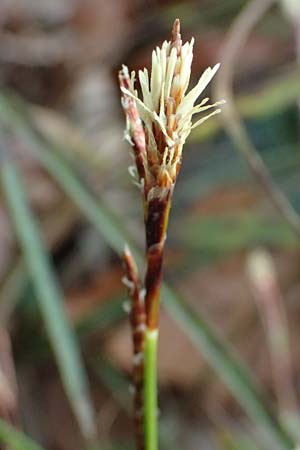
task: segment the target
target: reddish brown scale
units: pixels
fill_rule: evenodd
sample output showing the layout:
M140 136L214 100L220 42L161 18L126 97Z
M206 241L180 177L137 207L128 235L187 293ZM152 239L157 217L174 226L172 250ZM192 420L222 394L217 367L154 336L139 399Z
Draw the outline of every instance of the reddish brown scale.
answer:
M147 128L145 126L144 128L145 139L146 145L146 150L149 146L149 133Z
M135 100L126 94L122 93L124 111L126 115L129 119L131 125L132 131L133 148L137 170L139 176L139 180L145 179L146 168L145 167L145 161L147 158L147 154L146 139L144 129L138 111ZM128 75L125 74L124 71L119 71L119 78L120 86L125 88L129 90L130 87Z
M166 145L166 139L158 123L155 122L153 125L153 132L155 140L157 145L158 151L161 155L163 155Z

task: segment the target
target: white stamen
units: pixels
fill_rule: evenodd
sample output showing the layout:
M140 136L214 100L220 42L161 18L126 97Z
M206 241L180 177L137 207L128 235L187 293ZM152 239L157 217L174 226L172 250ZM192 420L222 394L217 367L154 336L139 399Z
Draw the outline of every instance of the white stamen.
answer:
M208 115L203 118L202 118L192 125L191 129L193 129L197 127L203 123L211 117L215 115L220 113L221 111L221 109L218 109L214 111Z
M135 286L134 287L134 283L131 281L125 276L121 278L123 279L121 280L124 285L131 291L133 291Z

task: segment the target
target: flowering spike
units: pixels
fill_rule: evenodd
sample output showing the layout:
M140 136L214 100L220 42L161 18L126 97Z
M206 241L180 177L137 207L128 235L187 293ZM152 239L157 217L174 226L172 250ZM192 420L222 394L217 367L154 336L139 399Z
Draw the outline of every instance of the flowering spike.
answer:
M198 126L212 116L220 112L220 109L216 109L211 113L192 123L193 114L201 113L222 103L218 101L216 104L203 106L208 99L195 106L195 102L210 82L219 68L219 64L205 70L195 87L186 94L190 78L193 55L194 38L183 45L180 32L180 22L177 18L173 25L171 40L163 43L161 48L157 47L152 53L152 65L149 78L147 70L139 71L139 79L143 101L139 98L135 89L133 75L129 80L128 69L124 67L120 74L121 88L123 95L123 104L127 118L131 125L131 131L139 177L143 178L144 194L145 201L150 190L159 194L159 190L151 188L173 188L181 165L183 146L192 129ZM142 121L142 126L136 119L138 113Z

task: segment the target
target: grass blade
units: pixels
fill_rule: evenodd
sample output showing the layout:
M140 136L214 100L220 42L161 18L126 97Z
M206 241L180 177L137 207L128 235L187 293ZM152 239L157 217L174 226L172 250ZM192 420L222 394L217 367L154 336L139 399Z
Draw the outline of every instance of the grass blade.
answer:
M19 431L12 426L0 419L0 443L6 446L10 450L43 450L43 448L41 447L23 433Z
M89 394L88 385L76 342L67 319L63 304L63 296L44 248L38 225L28 205L19 173L14 165L6 158L1 167L1 179L7 202L15 229L21 245L26 263L32 279L38 303L57 362L65 390L81 429L83 436L90 441L95 440L96 430L93 410Z
M23 259L21 257L17 257L13 263L9 271L0 286L0 326L6 327L13 312L16 307L21 293L24 289L25 282L25 278L24 273L25 271Z
M206 358L235 397L255 423L257 423L269 433L281 448L289 450L293 447L293 442L265 405L248 370L243 367L239 360L205 320L191 311L176 293L164 284L162 295L165 307L179 325L192 340L196 346ZM32 147L33 145L43 165L102 235L110 246L119 254L123 251L124 243L128 243L140 263L142 256L122 226L122 220L118 218L90 192L72 170L55 151L53 147L48 143L35 131L19 109L11 106L5 99L5 108L0 99L0 119L5 122L8 126L13 124L14 131Z

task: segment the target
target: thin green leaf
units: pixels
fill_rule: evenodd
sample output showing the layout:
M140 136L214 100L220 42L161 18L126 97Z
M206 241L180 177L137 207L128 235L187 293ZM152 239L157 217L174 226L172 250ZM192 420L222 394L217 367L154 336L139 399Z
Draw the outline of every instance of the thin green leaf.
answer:
M21 293L24 288L25 283L24 268L24 262L21 257L17 257L12 266L7 274L0 287L0 326L6 326L16 306Z
M19 431L12 426L0 419L0 443L5 445L10 450L43 450L43 448L41 447L23 433Z
M265 405L248 370L243 367L236 355L234 355L225 343L205 320L191 311L176 293L164 284L162 295L165 307L179 325L192 340L197 347L215 369L221 378L255 423L259 423L273 438L281 448L289 450L293 447L293 442ZM109 208L92 195L82 182L64 162L51 146L40 137L32 128L24 115L20 114L19 109L13 108L6 100L4 109L0 99L0 117L7 125L11 125L21 138L26 140L30 146L34 146L41 161L49 172L57 181L74 202L101 233L111 247L119 254L123 251L124 243L127 242L137 257L139 262L142 261L142 256L122 226L122 220L115 217Z
M44 248L38 225L30 209L25 196L20 174L6 157L1 167L1 179L7 202L18 237L23 250L24 258L29 270L35 290L38 303L57 362L65 389L84 437L88 440L94 440L96 433L94 414L89 393L88 384L79 353L78 346L71 329L63 305L63 295L54 274L53 269Z

